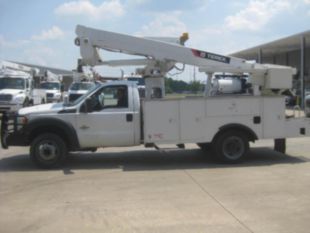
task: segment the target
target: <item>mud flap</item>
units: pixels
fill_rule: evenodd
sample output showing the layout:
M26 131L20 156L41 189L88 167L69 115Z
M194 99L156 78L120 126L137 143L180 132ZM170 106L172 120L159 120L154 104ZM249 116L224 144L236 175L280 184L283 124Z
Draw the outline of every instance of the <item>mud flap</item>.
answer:
M285 138L282 138L278 139L274 139L274 150L281 153L285 154L286 152L286 140Z
M3 149L8 149L7 140L6 141L8 134L8 115L5 113L3 113L1 121L1 131L0 129L1 135L1 145Z

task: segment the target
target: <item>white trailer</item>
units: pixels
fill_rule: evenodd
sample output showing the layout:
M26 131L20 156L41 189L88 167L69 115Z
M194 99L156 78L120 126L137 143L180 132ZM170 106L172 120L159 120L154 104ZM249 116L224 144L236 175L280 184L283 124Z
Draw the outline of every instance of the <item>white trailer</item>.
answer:
M215 151L214 155L222 161L234 163L244 159L249 149L249 142L261 139L275 139L275 150L285 153L285 138L310 136L310 118L287 116L285 112L285 98L280 95L281 90L292 88L292 76L295 72L294 68L272 65L250 64L241 59L219 55L153 39L140 38L78 26L76 32L78 37L75 42L80 48L83 61L85 65L145 65L144 69L139 69L146 82L146 98L142 101L139 96L137 85L133 82L110 82L96 86L82 97L70 104L55 104L20 109L17 116L11 117L5 114L2 124L1 133L2 147L6 149L9 145L30 146L30 156L37 165L43 167L52 167L64 159L68 151L93 150L99 147L120 146L133 146L143 144L147 147L168 144L175 144L182 147L187 143L196 143L203 149L212 145ZM246 73L250 76L249 80L252 84L251 91L244 94L221 95L211 96L211 79L207 82L205 96L176 99L166 99L163 84L165 74L174 67L177 62L198 66L201 72L206 72L210 78L214 72L227 72L240 75ZM102 61L97 50L98 48L138 55L145 57L141 59L118 61Z

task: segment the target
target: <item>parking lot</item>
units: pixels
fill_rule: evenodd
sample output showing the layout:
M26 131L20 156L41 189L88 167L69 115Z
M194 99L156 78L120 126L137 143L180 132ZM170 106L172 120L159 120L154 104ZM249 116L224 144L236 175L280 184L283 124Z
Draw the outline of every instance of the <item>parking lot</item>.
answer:
M190 145L187 150L179 150L157 151L141 147L125 148L113 148L100 150L96 153L71 154L63 168L51 170L40 170L34 167L28 157L28 148L13 147L8 150L0 149L0 232L124 232L226 232L233 233L252 232L259 233L278 232L285 233L310 232L310 148L309 139L292 139L288 140L287 156L272 151L272 141L262 141L253 145L249 156L242 164L232 165L218 164L204 154L194 145Z

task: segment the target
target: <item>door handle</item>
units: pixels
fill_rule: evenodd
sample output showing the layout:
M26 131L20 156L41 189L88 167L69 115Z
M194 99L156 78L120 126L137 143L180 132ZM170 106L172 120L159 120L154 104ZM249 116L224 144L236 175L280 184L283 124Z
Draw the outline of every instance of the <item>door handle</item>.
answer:
M132 122L133 120L133 114L126 114L126 121L128 122Z
M91 128L89 126L83 125L80 127L80 129L85 130Z

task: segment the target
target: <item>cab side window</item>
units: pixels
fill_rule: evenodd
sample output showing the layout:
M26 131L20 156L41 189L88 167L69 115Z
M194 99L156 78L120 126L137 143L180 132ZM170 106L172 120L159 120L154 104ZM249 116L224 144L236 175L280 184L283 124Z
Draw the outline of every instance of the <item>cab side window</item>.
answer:
M91 97L91 105L92 111L100 111L107 108L128 108L128 90L127 86L126 86L120 85L122 86L108 86L103 88L99 90L93 95Z

